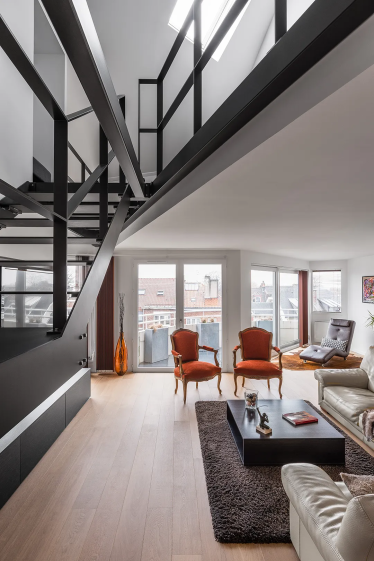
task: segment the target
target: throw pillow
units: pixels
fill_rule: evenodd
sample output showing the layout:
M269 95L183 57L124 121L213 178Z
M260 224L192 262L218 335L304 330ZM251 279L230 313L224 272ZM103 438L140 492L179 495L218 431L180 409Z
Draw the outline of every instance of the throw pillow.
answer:
M335 348L340 351L345 352L347 348L348 341L343 341L332 339L325 337L322 340L321 345L322 347Z
M344 473L340 474L342 480L349 490L353 496L357 496L369 494L374 494L374 476L368 475L356 475Z

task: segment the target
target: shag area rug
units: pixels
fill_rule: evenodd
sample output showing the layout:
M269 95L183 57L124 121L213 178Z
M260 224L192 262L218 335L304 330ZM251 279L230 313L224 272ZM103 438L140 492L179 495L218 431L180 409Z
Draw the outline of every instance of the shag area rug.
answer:
M305 362L299 358L300 353L306 349L295 349L294 351L290 351L282 355L282 361L283 369L297 371L311 370L322 369L322 366L316 363L310 362ZM346 360L340 357L334 357L327 363L323 369L342 369L359 368L362 361L362 357L350 353ZM275 358L271 361L278 365L278 357L273 357Z
M219 543L290 543L289 524L289 502L281 482L281 466L259 466L247 467L243 465L226 419L226 402L220 401L196 402L196 412L211 514L215 538ZM341 480L339 474L343 471L348 473L374 475L374 459L309 402L306 402L346 437L346 466L321 466L335 482Z

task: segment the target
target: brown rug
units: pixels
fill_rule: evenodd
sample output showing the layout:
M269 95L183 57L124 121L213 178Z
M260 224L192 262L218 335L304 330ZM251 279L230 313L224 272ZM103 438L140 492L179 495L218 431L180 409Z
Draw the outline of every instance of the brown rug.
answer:
M220 401L196 402L196 411L210 507L215 538L219 543L290 543L289 524L289 503L281 482L281 466L251 467L243 466L236 446L226 419L226 402ZM374 459L349 437L322 414L322 416L346 438L346 466L321 466L335 482L340 480L339 474L343 471L356 474L374 475ZM321 414L313 405L307 402L312 407Z
M282 364L284 369L297 371L323 369L342 369L359 368L363 358L351 353L346 360L340 357L333 357L324 367L313 362L309 362L305 363L299 356L303 349L296 349L296 350L288 352L282 355ZM274 363L278 364L278 359L276 356L273 360Z

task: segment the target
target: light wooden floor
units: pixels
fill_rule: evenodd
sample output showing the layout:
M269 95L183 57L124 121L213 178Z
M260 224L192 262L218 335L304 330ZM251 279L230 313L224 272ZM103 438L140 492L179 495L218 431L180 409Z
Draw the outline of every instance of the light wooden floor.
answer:
M175 397L173 374L129 374L122 378L112 375L92 375L92 397L0 512L0 561L288 561L297 561L292 545L219 544L214 540L205 482L194 404L198 400L219 399L215 381L201 383L198 390L189 383L187 405L183 406L181 388ZM283 398L305 398L317 404L317 387L312 371L298 372L284 371ZM266 382L246 382L260 390L260 397L277 399L277 381L271 381L271 392L267 390ZM233 399L233 375L225 374L222 381L223 399Z

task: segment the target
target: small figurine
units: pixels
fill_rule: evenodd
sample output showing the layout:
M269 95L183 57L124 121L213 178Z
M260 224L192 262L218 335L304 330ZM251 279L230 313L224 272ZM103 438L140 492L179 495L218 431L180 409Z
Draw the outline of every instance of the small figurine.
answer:
M267 414L265 413L262 414L259 407L257 407L257 411L259 415L260 419L260 423L256 428L257 431L266 434L270 434L272 433L272 429L270 427L267 423L269 423L269 419Z

